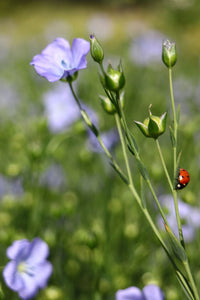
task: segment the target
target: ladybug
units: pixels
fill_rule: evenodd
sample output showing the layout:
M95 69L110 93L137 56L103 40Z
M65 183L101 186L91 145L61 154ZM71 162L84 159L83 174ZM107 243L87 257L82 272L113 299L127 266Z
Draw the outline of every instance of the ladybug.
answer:
M186 187L190 180L190 178L189 174L185 169L181 168L179 171L178 175L175 189L177 190L184 189L182 188Z

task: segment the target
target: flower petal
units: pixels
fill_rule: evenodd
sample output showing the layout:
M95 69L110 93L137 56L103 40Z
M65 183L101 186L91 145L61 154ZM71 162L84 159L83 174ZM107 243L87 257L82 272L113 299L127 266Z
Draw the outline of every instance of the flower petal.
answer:
M34 56L32 62L29 64L33 65L37 73L41 76L45 77L48 81L53 82L57 81L63 76L64 70L57 62L52 60L52 59L41 54L42 55L38 55Z
M23 283L22 279L20 275L17 271L17 263L14 261L10 261L5 267L3 271L3 276L6 283L9 288L15 291L19 291L22 287L23 289Z
M22 273L21 275L23 282L23 287L19 290L18 291L20 298L24 299L28 299L32 298L37 294L38 290L37 282L33 279L35 278L26 273Z
M30 251L29 253L29 257L27 257L26 263L30 265L34 266L41 263L42 262L46 259L49 254L49 250L48 246L44 241L39 238L35 238L31 243Z
M80 69L86 68L87 62L84 60L83 59L88 53L90 49L90 43L83 39L79 38L75 38L72 43L72 49L71 47L73 61L73 65L78 69L82 68ZM83 66L84 64L84 68Z
M142 294L142 293L139 288L135 287L129 287L129 288L122 290L118 290L116 294L116 300L145 300Z
M143 289L143 293L146 300L162 300L164 299L164 295L162 291L158 286L153 284L150 284L146 286Z
M19 253L21 253L23 249L27 248L30 244L30 242L28 240L24 239L20 240L18 240L13 242L13 243L9 248L8 246L7 253L7 257L11 259L15 259L16 261L17 257L18 259Z
M44 263L38 266L37 267L35 270L36 276L34 278L35 282L39 288L44 288L47 284L48 280L52 273L53 269L52 264L50 262L46 261Z
M57 38L42 51L41 54L34 56L33 59L30 64L34 66L38 74L44 77L49 81L52 82L59 80L62 76L66 68L71 68L71 64L72 58L71 50L68 41L62 38Z

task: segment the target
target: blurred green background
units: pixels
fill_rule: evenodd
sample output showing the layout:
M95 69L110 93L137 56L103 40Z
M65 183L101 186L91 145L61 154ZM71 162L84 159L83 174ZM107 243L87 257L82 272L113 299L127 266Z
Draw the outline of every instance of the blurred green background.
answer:
M159 115L168 110L168 126L171 122L171 111L167 68L161 62L161 50L162 40L166 37L177 43L178 60L173 72L176 105L181 104L181 116L179 132L179 148L182 152L180 165L188 170L192 179L187 188L180 192L180 198L198 209L200 196L199 186L200 144L199 133L200 115L200 4L198 0L142 1L119 0L105 1L9 1L0 2L0 175L0 244L1 266L7 264L6 249L15 239L41 237L46 241L50 248L50 259L55 269L46 289L39 292L35 299L59 300L114 299L116 290L132 286L142 287L150 282L156 283L165 291L166 299L175 300L184 298L165 254L146 223L134 200L125 186L114 172L103 154L92 151L88 144L88 134L80 119L61 131L51 132L43 98L50 92L55 93L55 104L58 98L54 90L58 85L39 77L29 63L34 55L40 53L43 48L57 37L63 37L72 42L74 37L88 38L91 33L96 35L105 50L105 67L110 60L115 67L122 58L126 80L126 95L125 112L128 123L140 147L141 154L150 174L158 196L169 194L169 188L153 141L143 137L134 124L134 120L142 121L148 116L148 106L152 103L152 113ZM80 99L98 115L100 128L102 132L112 129L115 125L114 119L104 113L97 96L103 93L98 76L98 67L88 55L88 68L79 73L76 89ZM192 267L199 287L200 281L200 270L199 253L200 233L197 228L194 240L186 245ZM168 129L160 141L170 174L172 174L172 150ZM154 218L157 214L151 194L146 187L146 200ZM18 299L17 295L8 289L1 277L1 283L6 299ZM119 162L123 167L123 159L120 144L112 151ZM139 189L139 178L137 169L132 159L131 162L135 184Z

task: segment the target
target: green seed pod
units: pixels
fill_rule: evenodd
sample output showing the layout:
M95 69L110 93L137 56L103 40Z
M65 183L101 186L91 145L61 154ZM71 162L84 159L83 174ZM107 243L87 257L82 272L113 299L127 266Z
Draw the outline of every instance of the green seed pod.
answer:
M105 83L106 87L108 90L116 92L120 90L124 87L125 83L125 77L122 69L121 62L118 67L118 70L114 70L111 65L110 63L108 67L105 76Z
M169 40L165 40L163 43L162 50L162 59L165 65L169 68L173 67L175 64L177 60L177 56L176 45L174 42L172 44Z
M146 137L150 137L156 139L162 134L165 132L166 126L166 122L167 114L166 112L160 117L155 116L151 114L150 109L149 110L149 117L145 119L143 123L136 121L135 122L138 127L141 131Z
M103 108L105 111L106 112L109 114L111 114L111 115L116 113L116 109L114 105L108 97L105 97L101 95L99 95L100 100Z

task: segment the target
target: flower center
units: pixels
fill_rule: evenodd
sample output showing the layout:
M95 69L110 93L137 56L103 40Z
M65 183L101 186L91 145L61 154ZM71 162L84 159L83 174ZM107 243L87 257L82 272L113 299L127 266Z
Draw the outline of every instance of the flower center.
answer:
M27 272L26 271L27 267L25 262L23 261L19 263L17 267L17 270L21 273Z
M31 266L30 266L24 261L23 261L19 263L17 267L18 272L21 273L25 273L30 276L34 276L34 272Z
M61 64L64 69L71 69L71 67L70 63L68 64L65 60L61 60Z

